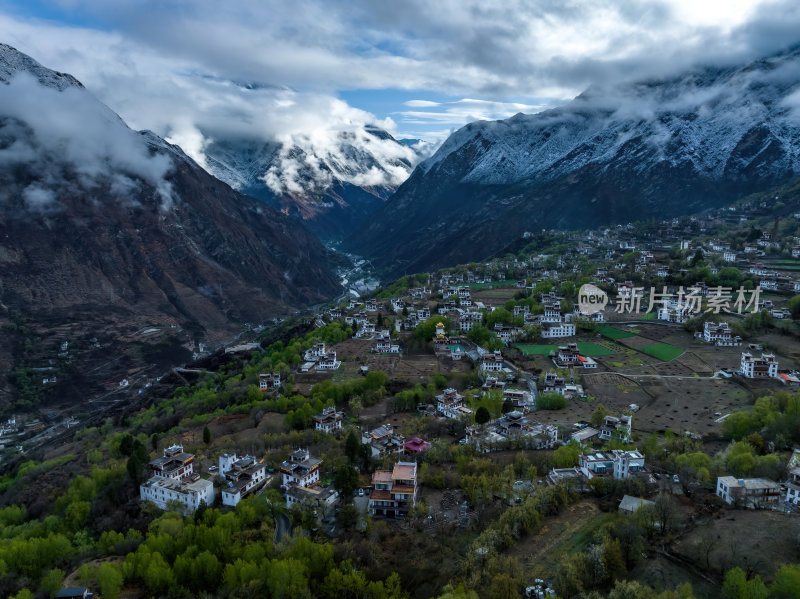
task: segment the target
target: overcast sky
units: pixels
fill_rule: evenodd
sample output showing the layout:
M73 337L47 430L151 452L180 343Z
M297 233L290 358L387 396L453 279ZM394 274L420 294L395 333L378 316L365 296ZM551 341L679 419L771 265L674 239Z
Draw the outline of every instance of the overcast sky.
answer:
M800 41L800 3L796 0L615 0L503 0L387 1L382 0L252 1L189 0L174 2L148 0L0 0L0 40L18 48L48 67L71 73L136 129L150 129L177 142L190 152L208 137L249 136L268 138L375 122L398 136L440 140L452 130L472 120L504 118L519 112L531 113L569 100L592 83L666 75L698 63L735 63L765 55Z

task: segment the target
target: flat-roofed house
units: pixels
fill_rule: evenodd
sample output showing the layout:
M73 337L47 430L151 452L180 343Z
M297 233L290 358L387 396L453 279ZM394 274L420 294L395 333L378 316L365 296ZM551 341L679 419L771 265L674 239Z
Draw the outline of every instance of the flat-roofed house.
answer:
M759 508L776 504L780 501L781 493L781 486L776 482L761 478L747 479L740 479L730 476L718 477L716 495L723 499L727 504L750 508Z
M372 478L372 486L369 499L368 510L371 515L392 518L405 518L408 514L409 510L416 505L417 491L417 464L413 462L400 462L396 463L392 470L376 470Z

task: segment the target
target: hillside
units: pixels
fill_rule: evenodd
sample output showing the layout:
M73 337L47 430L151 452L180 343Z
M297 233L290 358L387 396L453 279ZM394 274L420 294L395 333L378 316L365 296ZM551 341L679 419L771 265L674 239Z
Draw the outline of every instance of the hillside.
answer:
M47 348L79 337L97 346L95 355L108 357L110 351L123 359L130 344L120 339L142 329L161 331L152 340L167 344L174 359L200 340L213 345L236 334L244 322L259 322L332 297L341 290L332 273L333 257L309 232L291 219L238 192L208 174L181 151L149 132L135 133L71 76L50 71L9 46L0 45L0 262L0 318L23 322L39 342L23 351L14 335L4 335L0 355L2 370L47 366ZM142 349L101 375L105 381L149 364L147 341ZM80 361L71 368L80 372Z

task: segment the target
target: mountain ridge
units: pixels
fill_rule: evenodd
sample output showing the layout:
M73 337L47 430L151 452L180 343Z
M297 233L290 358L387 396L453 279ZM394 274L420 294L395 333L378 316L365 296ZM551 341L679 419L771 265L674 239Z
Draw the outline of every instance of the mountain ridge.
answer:
M333 271L339 260L301 225L211 176L177 147L148 131L134 133L116 114L98 101L76 79L50 71L9 46L0 47L3 77L0 94L0 320L22 312L43 339L55 329L46 323L68 326L75 336L96 338L98 344L114 347L122 359L138 343L118 344L137 330L184 331L180 341L184 352L202 341L211 346L233 337L245 323L258 323L331 298L342 291ZM123 371L140 368L147 364L147 349L140 349L118 362ZM7 372L26 363L8 348L0 348L0 364ZM84 388L97 390L97 380ZM119 376L116 369L103 376Z
M258 139L216 139L203 148L207 170L236 189L255 198L303 223L323 241L338 241L357 230L371 214L380 208L384 202L407 177L420 157L417 150L396 140L386 131L375 126L353 126L350 130L318 133L313 136L294 135L282 140L265 141Z
M516 115L506 120L473 122L453 133L432 157L420 163L410 177L370 220L366 227L343 242L345 249L370 258L390 276L476 260L492 254L517 235L544 228L579 228L682 214L727 204L746 194L800 173L800 49L794 49L739 67L696 69L670 79L629 83L613 89L592 87L564 106L531 115Z

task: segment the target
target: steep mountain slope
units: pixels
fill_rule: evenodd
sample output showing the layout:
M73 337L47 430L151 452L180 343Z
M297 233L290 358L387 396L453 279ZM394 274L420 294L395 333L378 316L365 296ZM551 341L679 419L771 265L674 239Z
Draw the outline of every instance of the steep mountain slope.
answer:
M144 327L149 331L175 331L168 343L190 345L195 339L216 343L239 331L243 322L258 322L334 296L341 290L331 271L333 256L301 225L212 177L180 150L151 133L131 131L116 114L94 98L72 77L50 71L9 46L0 46L0 319L21 315L40 338L48 338L53 327L68 327L74 335L95 339L93 345L118 348L118 339ZM124 371L147 364L148 350L139 348L135 357L119 361ZM7 348L0 353L15 364L0 364L0 370L9 371L24 358Z
M385 201L408 176L420 156L414 148L396 141L389 133L376 127L355 127L349 131L321 132L313 136L295 135L283 141L266 142L253 140L235 140L217 139L204 148L207 170L241 192L263 200L272 207L304 223L313 232L325 241L338 241L359 229L369 215L379 209Z
M591 88L563 107L532 115L518 115L503 121L471 123L451 135L434 155L420 165L368 225L344 242L346 248L368 257L393 275L474 260L494 253L523 232L552 227L582 227L683 214L728 203L745 194L800 173L800 50L796 49L738 68L698 70L669 80L641 82L612 89Z

